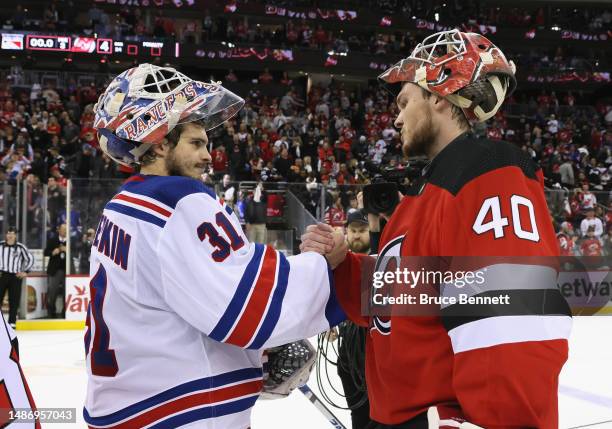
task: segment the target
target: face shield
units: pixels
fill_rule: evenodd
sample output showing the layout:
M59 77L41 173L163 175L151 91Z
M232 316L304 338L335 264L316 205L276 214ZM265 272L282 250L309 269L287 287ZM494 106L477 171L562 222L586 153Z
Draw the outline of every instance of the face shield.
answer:
M217 83L206 83L193 81L176 90L175 93L166 98L163 102L168 110L167 116L169 130L178 125L198 121L203 123L206 131L212 130L233 117L244 106L245 102L242 98Z

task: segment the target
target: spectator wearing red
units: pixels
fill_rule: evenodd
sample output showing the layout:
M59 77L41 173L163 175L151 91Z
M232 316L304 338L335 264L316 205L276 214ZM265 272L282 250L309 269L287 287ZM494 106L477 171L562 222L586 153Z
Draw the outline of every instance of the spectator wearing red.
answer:
M97 131L91 126L86 127L82 128L79 138L85 143L89 144L95 149L99 149L99 144L97 135Z
M560 251L560 256L573 256L575 244L574 237L572 233L574 227L568 222L563 222L561 226L561 231L557 234L557 238L559 243Z
M49 119L47 126L47 133L52 136L55 135L60 135L61 131L61 127L57 119L53 114Z
M334 202L334 206L329 207L325 213L324 222L328 224L333 227L345 227L347 217L342 205L341 197L337 196Z
M224 146L221 145L214 149L211 154L213 170L214 170L215 174L219 179L222 175L226 173L228 169L228 157Z
M581 254L584 256L594 257L597 256L602 256L602 245L599 239L595 235L595 227L591 225L588 229L586 239L582 242L580 246Z

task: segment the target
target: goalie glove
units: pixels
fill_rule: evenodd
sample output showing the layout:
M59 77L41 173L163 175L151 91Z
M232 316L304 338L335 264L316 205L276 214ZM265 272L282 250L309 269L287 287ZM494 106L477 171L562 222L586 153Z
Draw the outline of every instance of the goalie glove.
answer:
M485 429L481 427L466 421L461 410L458 406L448 405L437 405L429 408L427 413L428 423L428 429L452 429L456 428L463 429Z
M315 363L316 351L307 339L264 350L263 360L264 382L263 392L259 397L263 399L277 399L286 397L295 389L307 383Z

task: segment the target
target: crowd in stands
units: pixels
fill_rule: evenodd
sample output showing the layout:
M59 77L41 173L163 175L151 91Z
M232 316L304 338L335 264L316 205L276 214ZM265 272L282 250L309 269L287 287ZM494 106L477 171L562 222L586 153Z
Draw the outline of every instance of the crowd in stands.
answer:
M256 78L258 83L279 83L286 93L277 99L261 93L255 88L246 96L247 104L238 117L211 133L213 165L204 180L212 183L229 174L229 180L261 182L269 186L280 181L302 184L291 188L314 216L324 216L333 224L341 226L359 188L382 170L406 168L397 131L392 127L397 110L393 99L376 84L359 89L335 83L327 87L313 85L308 93L287 75L265 70ZM64 198L67 178L78 179L80 191L89 195L86 206L75 208L82 214L73 220L70 235L79 240L96 222L100 206L107 196L98 179L119 179L126 176L100 149L93 125L93 106L103 85L77 85L73 79L60 88L46 83L29 88L14 86L6 79L0 81L0 180L14 186L19 180L28 184L28 219L36 219L28 232L35 236L44 223L42 184L48 184L47 229L51 231L65 221ZM503 111L485 125L474 128L477 136L507 140L521 147L543 167L546 176L553 218L562 239L567 239L572 252L580 252L582 240L598 240L607 253L612 234L612 205L608 196L612 186L612 115L609 102L597 102L588 94L548 91L537 94L523 91L512 96ZM390 53L405 55L422 37L422 33L385 33L378 30L362 34L333 33L317 20L289 20L283 24L257 24L257 18L247 19L205 12L198 20L172 20L170 9L119 7L119 14L106 11L103 5L93 4L84 17L79 15L74 0L47 3L41 10L19 6L1 20L15 29L76 32L120 39L132 37L170 37L195 43L210 40L341 51L368 51L383 58ZM397 19L432 19L437 12L442 16L441 22L536 27L552 24L594 30L609 27L612 16L608 11L570 8L503 8L471 2L442 2L353 0L341 3L359 8L379 7L398 14ZM605 60L605 55L567 45L528 53L507 53L524 73L568 69L596 70ZM314 1L273 1L280 6L326 7ZM222 80L233 83L242 79L230 69ZM236 191L227 200L234 203L251 196ZM321 200L325 201L326 213L321 213ZM322 198L320 184L325 186L326 193Z
M182 15L177 15L173 8L154 8L126 6L109 10L102 4L93 3L87 11L78 9L75 0L56 1L37 7L33 5L27 8L20 4L10 14L1 18L6 29L91 34L121 40L137 37L169 38L176 41L199 44L204 41L220 41L290 47L295 46L329 50L340 52L351 50L380 54L397 53L406 53L422 35L414 31L410 33L372 30L368 32L362 30L349 32L329 30L320 20L290 20L274 24L255 16L247 17L236 17L230 14L213 14L207 8L201 18L186 18ZM357 1L353 4L367 14L367 9L393 14L393 27L413 28L415 19L422 19L447 26L462 25L488 25L534 29L555 27L559 29L593 31L609 29L612 21L612 12L606 9L565 7L553 8L538 6L523 8L482 4L478 1L463 2L440 0L433 2L384 0L386 1ZM317 2L273 2L263 3L287 6L328 7Z
M259 76L262 81L272 79L286 85L286 94L278 99L265 96L254 89L248 94L246 106L235 119L211 132L212 150L211 172L204 179L211 183L229 173L231 180L270 183L287 182L304 184L293 189L313 215L317 215L321 199L319 183L327 188L326 205L334 210L327 215L339 225L343 222L342 210L349 207L358 189L383 169L405 168L399 137L392 124L397 112L393 98L376 84L358 90L338 83L325 87L314 85L307 96L285 75L279 79L266 70ZM591 215L602 220L602 225L595 225L594 235L605 242L612 231L612 200L607 197L612 187L612 116L610 104L600 103L585 108L576 106L589 103L588 95L542 91L539 95L515 94L500 113L485 126L475 128L476 135L492 139L503 139L517 144L543 167L552 196L550 202L554 221L580 239L589 236L583 220ZM50 231L65 220L62 199L67 178L78 179L84 187L95 186L95 179L118 179L125 176L108 157L100 151L96 133L92 127L93 116L92 107L101 89L94 86L58 89L50 85L30 89L13 88L5 80L0 87L0 180L12 184L23 178L29 185L28 212L40 219L42 184L47 183L49 188ZM81 232L95 224L95 220L76 218L71 234L80 239ZM534 114L509 114L523 107ZM96 212L97 202L81 210Z

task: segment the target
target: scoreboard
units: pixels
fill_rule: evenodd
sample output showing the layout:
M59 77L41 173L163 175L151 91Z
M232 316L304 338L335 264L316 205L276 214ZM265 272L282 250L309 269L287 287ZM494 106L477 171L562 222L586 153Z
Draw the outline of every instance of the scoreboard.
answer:
M180 51L178 43L171 43L154 40L150 41L123 41L106 38L99 38L78 36L11 33L1 33L2 41L1 50L53 51L68 53L79 53L105 55L110 57L116 55L162 57L178 57Z
M71 38L68 36L40 35L30 35L28 34L26 38L26 49L33 50L60 51L70 52L71 48Z

